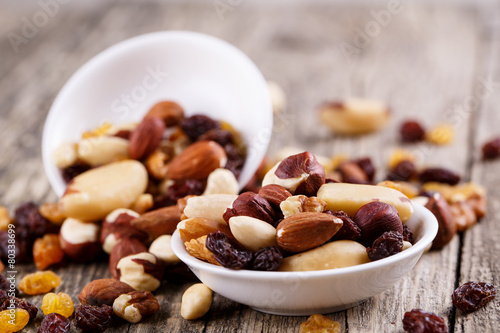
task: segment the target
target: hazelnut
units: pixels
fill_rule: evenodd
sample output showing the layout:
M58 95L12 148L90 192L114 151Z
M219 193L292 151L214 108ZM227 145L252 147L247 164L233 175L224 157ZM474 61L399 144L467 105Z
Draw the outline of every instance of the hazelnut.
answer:
M109 267L111 275L116 279L119 279L119 272L116 266L121 259L125 257L130 255L147 251L146 246L142 242L135 238L131 238L125 237L118 243L114 246L110 254L109 259Z
M172 234L176 229L177 225L180 221L180 212L177 206L170 206L157 209L143 214L130 222L133 227L145 232L149 235L149 239L150 241L155 239L162 235L168 234Z
M227 223L231 217L236 216L246 216L253 217L257 219L265 221L269 223L274 223L274 218L275 214L273 209L267 200L263 198L257 194L253 192L244 192L237 197L233 202L231 206L226 210L223 216L224 219Z
M152 242L149 248L149 252L153 254L166 266L174 265L179 263L180 259L176 256L172 249L171 243L172 235L162 235L156 239Z
M362 184L368 184L369 182L367 174L363 170L357 163L351 161L347 161L340 164L338 170L342 176L343 182L347 183Z
M358 225L361 230L361 236L358 240L360 243L366 246L371 246L374 240L381 236L384 232L391 231L396 231L402 234L403 230L403 226L397 210L392 205L379 201L374 201L361 206L352 219Z
M295 195L298 194L303 194L309 196L317 195L316 194L321 185L325 183L325 171L322 165L319 163L314 155L308 152L304 152L299 154L293 155L286 158L274 166L266 175L263 180L262 185L277 184L282 186Z
M108 305L112 305L114 301L119 295L127 293L133 291L133 288L129 285L123 282L113 279L99 279L91 282L84 287L80 293L78 297L81 303L87 305L100 306L104 304Z
M453 214L449 205L442 195L439 192L430 197L425 207L431 211L435 216L438 222L439 226L437 234L432 244L432 249L438 249L442 248L449 243L457 232L457 226L455 221L453 217Z
M145 118L150 117L156 117L162 119L164 122L166 127L170 127L178 125L184 117L184 110L179 104L172 101L163 101L159 102L152 107L145 116Z
M280 203L293 195L286 189L283 186L275 184L271 184L262 187L259 191L258 194L269 202L273 206L280 207Z
M155 255L147 252L142 252L128 256L121 259L116 266L119 272L119 277L120 281L127 283L136 290L142 290L151 291L155 290L160 286L163 274L163 267Z
M62 249L67 256L74 261L79 262L88 262L93 260L101 250L101 245L99 241L99 233L100 229L99 225L92 223L88 223L72 218L67 218L62 224L59 235Z
M148 291L133 291L119 296L113 301L113 310L116 315L132 323L137 323L147 316L154 314L159 310L160 306L158 301L152 293Z
M146 233L132 226L131 221L140 215L129 209L120 208L115 210L106 216L102 224L100 239L104 251L109 254L117 243L124 237L137 238L142 241L146 241L147 237Z

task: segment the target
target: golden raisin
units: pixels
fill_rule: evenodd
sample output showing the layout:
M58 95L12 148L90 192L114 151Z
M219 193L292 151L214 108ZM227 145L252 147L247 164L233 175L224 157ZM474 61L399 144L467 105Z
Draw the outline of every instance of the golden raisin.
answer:
M82 139L87 139L89 138L103 136L108 134L113 130L113 126L111 123L105 122L103 124L96 128L92 130L84 132L82 135Z
M73 314L74 310L74 305L70 295L60 292L56 295L55 293L49 293L44 296L43 299L41 308L45 316L51 313L56 313L60 314L65 317L69 318Z
M400 162L405 161L409 161L415 163L416 159L415 155L411 152L401 149L396 149L391 155L389 160L388 163L388 168L391 170L395 168Z
M443 124L435 127L426 133L425 139L429 142L432 143L439 145L443 145L448 144L454 139L455 133L453 126L447 124Z
M51 222L60 225L62 224L66 217L63 212L62 207L57 203L44 203L39 207L39 211L42 216L47 219Z
M306 322L302 323L300 327L299 333L340 333L340 324L327 317L320 314L313 314L308 318Z
M26 275L20 282L18 287L20 291L28 295L36 295L48 292L60 285L62 279L52 271L40 271L30 274Z
M13 220L9 214L9 212L6 207L0 206L0 230L8 230L8 225L13 222Z
M36 267L40 270L44 270L51 265L61 263L64 257L64 253L62 249L60 243L58 234L45 234L43 238L39 238L34 242L33 251L33 256Z
M10 333L17 332L24 328L28 323L30 318L29 314L26 310L18 308L14 308L12 313L11 310L5 310L0 312L0 333Z

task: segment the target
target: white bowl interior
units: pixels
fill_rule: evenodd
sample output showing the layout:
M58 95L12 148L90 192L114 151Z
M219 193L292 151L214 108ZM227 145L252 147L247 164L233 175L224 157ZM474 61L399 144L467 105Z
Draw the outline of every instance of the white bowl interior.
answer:
M181 31L166 31L142 35L122 42L111 47L91 59L74 74L59 93L50 110L44 127L42 150L45 171L54 190L60 196L67 187L52 160L53 151L63 142L76 142L84 131L95 128L105 122L116 124L140 120L150 107L161 100L173 100L183 106L187 115L201 113L228 122L240 132L248 147L248 156L239 181L241 187L247 183L258 167L267 149L272 130L272 108L266 82L255 64L242 52L226 42L204 34Z
M421 205L414 205L416 211L406 225L414 232L416 242L412 247L400 253L384 259L361 265L337 269L303 272L265 272L246 270L231 270L204 262L193 257L187 252L177 230L173 235L172 242L173 251L183 262L187 264L199 279L214 291L234 301L248 305L262 312L284 315L308 315L316 313L328 313L342 310L353 306L391 287L402 277L412 269L425 250L433 240L438 231L438 224L433 214Z

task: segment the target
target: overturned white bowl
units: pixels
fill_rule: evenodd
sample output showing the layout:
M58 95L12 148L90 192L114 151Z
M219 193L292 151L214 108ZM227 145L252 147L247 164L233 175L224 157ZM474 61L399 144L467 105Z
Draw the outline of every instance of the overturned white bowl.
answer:
M346 309L352 307L369 298L390 288L414 267L426 248L430 245L437 233L438 227L437 220L431 212L422 206L414 205L415 211L412 217L405 223L414 233L416 243L411 248L390 257L361 265L343 268L318 271L298 272L267 272L247 270L232 270L204 262L193 257L187 252L177 230L173 235L172 242L173 251L194 273L202 282L214 291L227 298L249 306L261 312L283 315L309 315L317 313L329 313Z
M82 133L106 122L117 124L141 120L144 114L156 103L163 100L173 100L183 106L187 115L201 113L228 122L240 132L248 147L248 155L239 180L240 188L249 181L264 157L272 132L272 107L265 79L255 65L243 52L226 42L211 36L198 33L182 31L165 31L147 34L129 39L110 47L87 62L72 76L59 93L50 110L45 124L42 143L42 153L45 170L51 184L57 195L63 195L66 185L52 159L53 152L61 143L78 141Z

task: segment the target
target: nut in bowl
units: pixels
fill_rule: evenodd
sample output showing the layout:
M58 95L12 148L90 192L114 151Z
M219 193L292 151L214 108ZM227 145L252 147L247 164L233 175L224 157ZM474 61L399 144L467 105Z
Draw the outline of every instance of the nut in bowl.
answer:
M329 313L349 308L391 287L412 269L436 235L438 227L436 219L432 213L422 206L414 204L414 213L405 224L414 234L415 242L413 246L399 253L383 259L354 266L348 267L315 271L266 271L232 270L202 261L190 255L186 250L178 229L172 236L172 249L179 259L189 266L196 276L209 288L227 298L249 306L261 312L283 315L308 315L316 313Z

